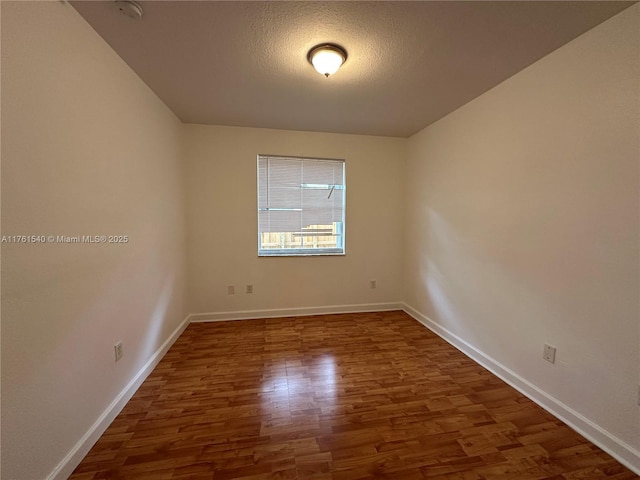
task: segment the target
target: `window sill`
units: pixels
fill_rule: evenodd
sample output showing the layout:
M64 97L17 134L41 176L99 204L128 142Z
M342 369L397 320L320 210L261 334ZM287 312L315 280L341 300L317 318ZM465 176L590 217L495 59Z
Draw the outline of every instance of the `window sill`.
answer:
M313 251L306 249L297 249L277 250L261 250L257 253L259 257L296 257L319 256L345 256L345 251L341 249Z

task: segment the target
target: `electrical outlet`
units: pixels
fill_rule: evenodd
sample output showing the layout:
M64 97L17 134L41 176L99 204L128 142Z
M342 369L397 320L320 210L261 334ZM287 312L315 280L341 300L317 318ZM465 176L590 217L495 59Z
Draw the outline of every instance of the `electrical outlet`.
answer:
M377 288L377 284L376 280L370 280L370 288L373 289Z
M235 294L235 287L233 285L229 285L227 288L227 293L230 295Z
M248 294L252 294L253 292L253 285L247 284L246 287L246 293Z
M544 346L543 355L543 359L553 364L555 363L556 347L550 346L552 345L545 344Z
M115 359L116 362L120 360L122 358L123 354L123 346L121 341L119 342L118 342L114 345Z

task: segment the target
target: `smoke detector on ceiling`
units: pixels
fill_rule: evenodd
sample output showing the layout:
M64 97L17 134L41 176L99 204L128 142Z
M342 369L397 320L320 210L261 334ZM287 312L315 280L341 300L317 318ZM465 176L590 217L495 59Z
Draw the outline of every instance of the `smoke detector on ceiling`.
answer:
M141 6L136 2L132 0L116 0L115 3L116 7L122 15L124 15L135 20L141 20L143 16L143 10Z

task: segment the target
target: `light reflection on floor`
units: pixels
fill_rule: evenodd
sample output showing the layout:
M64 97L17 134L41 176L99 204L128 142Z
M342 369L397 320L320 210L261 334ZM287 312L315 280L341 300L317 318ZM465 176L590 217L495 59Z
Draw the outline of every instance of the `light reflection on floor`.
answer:
M290 358L280 358L271 365L266 365L260 390L261 405L260 403L261 414L270 416L271 420L268 424L275 426L302 420L304 425L309 425L309 421L318 424L321 414L335 411L335 404L337 392L336 358L330 354L324 354L313 358L311 362L303 364L302 360Z

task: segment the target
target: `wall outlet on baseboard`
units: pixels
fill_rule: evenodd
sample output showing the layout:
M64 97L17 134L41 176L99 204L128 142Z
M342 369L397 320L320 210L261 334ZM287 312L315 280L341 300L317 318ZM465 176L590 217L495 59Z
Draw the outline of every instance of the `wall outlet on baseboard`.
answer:
M122 358L123 354L123 345L121 341L118 341L114 346L115 360L116 362L120 360Z
M247 284L246 287L246 293L248 294L252 294L253 292L253 285L249 284Z
M377 288L377 284L376 280L370 280L370 287L371 289L375 289Z
M547 344L544 345L543 355L543 359L553 364L555 363L556 347Z
M233 285L229 285L228 287L227 285L227 294L231 295L235 294L235 287Z

